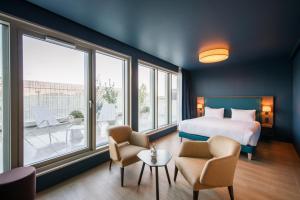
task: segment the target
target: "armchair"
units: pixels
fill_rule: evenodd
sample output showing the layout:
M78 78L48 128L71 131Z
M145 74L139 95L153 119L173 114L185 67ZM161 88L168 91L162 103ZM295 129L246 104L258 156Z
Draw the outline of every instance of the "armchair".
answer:
M116 127L111 128L108 130L109 136L109 145L110 161L109 170L111 170L112 161L113 162L117 163L120 167L121 173L121 185L123 188L124 182L124 167L130 165L139 161L137 154L141 151L149 148L149 141L147 135L134 132L132 130L129 126L118 126Z
M193 141L187 141L182 144L178 157L175 158L175 170L174 181L175 183L177 176L179 170L186 180L193 188L193 199L198 200L199 190L212 188L219 187L227 187L230 195L231 200L235 199L234 198L233 189L233 182L234 174L236 166L239 156L241 147L239 143L229 138L222 136L214 136L205 142Z

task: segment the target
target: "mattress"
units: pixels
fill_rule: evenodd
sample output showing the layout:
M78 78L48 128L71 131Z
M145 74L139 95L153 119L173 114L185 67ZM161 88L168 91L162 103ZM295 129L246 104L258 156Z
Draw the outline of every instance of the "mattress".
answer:
M256 121L252 122L247 122L243 121L233 120L229 118L220 119L208 117L200 117L197 118L186 120L180 122L178 127L179 131L184 132L191 134L200 135L208 137L213 137L211 136L219 135L226 136L235 140L239 142L243 145L247 145L256 146L261 132L261 127L260 123Z

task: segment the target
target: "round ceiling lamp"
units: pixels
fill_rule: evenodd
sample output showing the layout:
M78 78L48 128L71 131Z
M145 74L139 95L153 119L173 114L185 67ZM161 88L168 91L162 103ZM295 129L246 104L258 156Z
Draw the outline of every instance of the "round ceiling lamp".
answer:
M227 49L219 48L217 49L213 49L205 51L199 53L199 61L202 63L213 63L223 61L227 59L228 59L229 55L229 50Z

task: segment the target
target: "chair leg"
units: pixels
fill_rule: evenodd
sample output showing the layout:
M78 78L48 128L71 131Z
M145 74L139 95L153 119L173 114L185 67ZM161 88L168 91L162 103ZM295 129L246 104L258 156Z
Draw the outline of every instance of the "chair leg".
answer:
M252 153L248 153L248 160L252 160L252 156L253 154Z
M48 128L48 132L50 143L51 144L52 144L51 131L49 127Z
M66 144L68 144L68 130L66 130Z
M228 186L228 189L230 197L231 200L235 200L234 199L233 186Z
M168 170L167 165L165 165L165 169L168 181L169 185L171 185L170 177L169 174Z
M121 187L125 186L124 185L124 167L122 167L120 168L121 174Z
M138 185L140 185L143 174L144 169L145 165L144 161L142 167L140 174L138 182Z
M111 171L112 161L112 159L110 159L109 170L110 171Z
M198 200L199 192L200 191L193 191L193 200Z
M177 169L176 164L175 166L174 178L174 182L176 182L178 171L178 167Z
M150 166L149 165L150 169L151 175L152 173L152 167Z

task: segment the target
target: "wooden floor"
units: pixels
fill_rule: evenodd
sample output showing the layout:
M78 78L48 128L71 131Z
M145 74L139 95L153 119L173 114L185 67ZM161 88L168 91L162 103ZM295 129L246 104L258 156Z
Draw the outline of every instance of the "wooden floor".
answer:
M258 147L256 155L252 161L247 161L247 156L242 154L238 163L234 182L235 194L236 199L249 200L300 200L300 161L292 145L292 144L280 142L261 142ZM136 187L141 167L141 162L125 168L125 188L120 188L120 171L117 166L113 166L111 171L108 170L108 162L37 194L37 199L58 200L115 200L123 199L130 200L151 200L155 199L155 173L151 174L149 168L145 168L144 175L140 187ZM176 184L173 182L174 164L173 159L168 166L172 181L172 186L169 186L165 172L163 168L159 169L160 189L160 199L167 200L181 200L192 199L192 190L179 173ZM199 194L199 199L208 200L221 200L230 199L226 188L217 188L219 189L202 190ZM180 144L177 134L175 133L161 139L156 142L159 148L163 148L168 149L175 156L179 148Z

